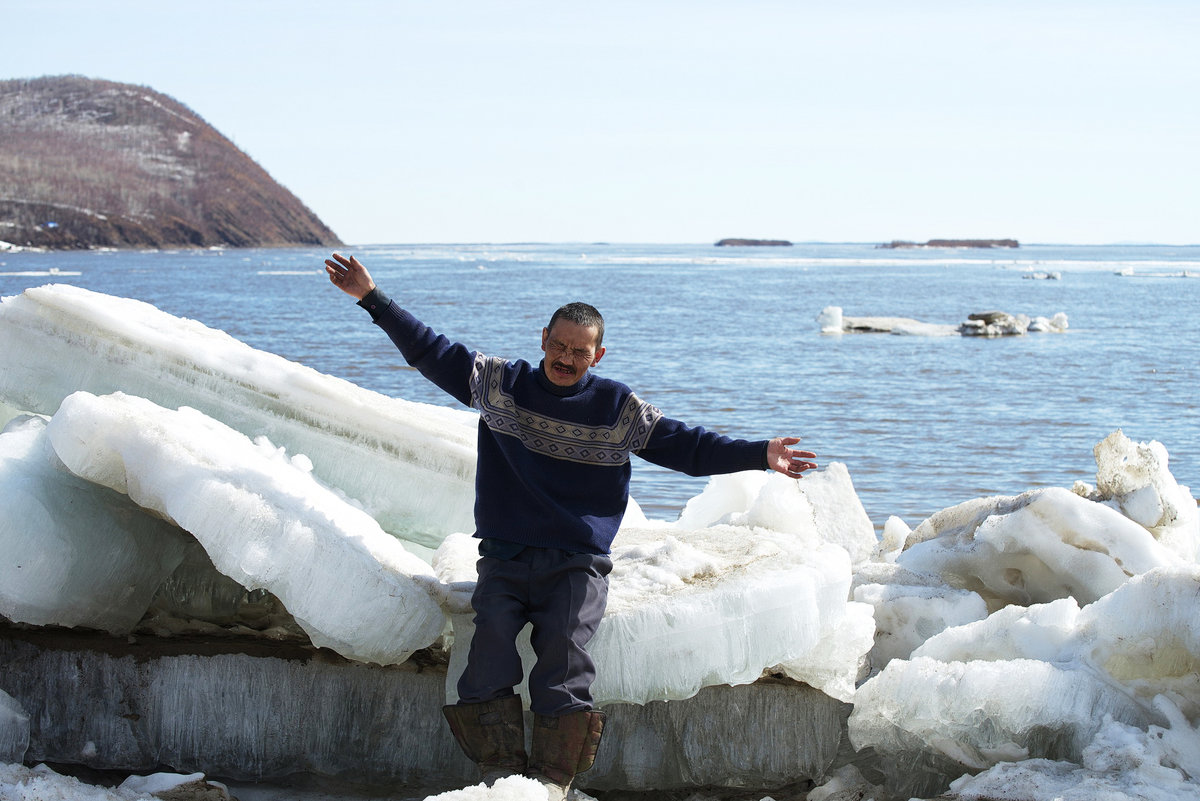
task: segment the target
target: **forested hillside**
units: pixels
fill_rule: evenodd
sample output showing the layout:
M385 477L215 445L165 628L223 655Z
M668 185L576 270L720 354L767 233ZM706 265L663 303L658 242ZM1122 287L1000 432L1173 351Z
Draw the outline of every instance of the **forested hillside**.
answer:
M0 241L48 248L329 245L341 244L336 235L305 205L237 147L186 106L146 87L72 76L0 81Z

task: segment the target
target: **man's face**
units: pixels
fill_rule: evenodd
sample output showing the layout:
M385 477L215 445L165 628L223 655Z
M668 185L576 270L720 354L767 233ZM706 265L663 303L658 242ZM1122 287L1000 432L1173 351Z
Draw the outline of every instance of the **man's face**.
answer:
M544 362L545 374L553 384L563 387L572 386L582 379L588 370L599 362L605 351L603 347L596 347L598 331L595 326L585 326L563 319L558 319L552 329L543 328L541 348L546 355Z

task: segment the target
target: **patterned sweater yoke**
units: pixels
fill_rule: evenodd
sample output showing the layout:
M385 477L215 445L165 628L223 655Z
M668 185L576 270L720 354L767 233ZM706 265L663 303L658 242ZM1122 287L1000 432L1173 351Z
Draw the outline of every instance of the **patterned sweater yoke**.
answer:
M635 453L647 444L656 425L663 415L658 409L629 392L613 421L591 425L536 412L519 405L515 397L503 386L503 376L508 363L500 358L476 354L470 384L472 406L479 410L486 426L497 434L515 437L530 451L554 458L585 464L619 465L628 462L630 453Z

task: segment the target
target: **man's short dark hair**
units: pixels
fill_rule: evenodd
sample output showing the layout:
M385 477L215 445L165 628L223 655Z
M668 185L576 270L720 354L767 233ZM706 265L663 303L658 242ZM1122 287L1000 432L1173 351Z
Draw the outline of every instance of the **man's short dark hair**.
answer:
M571 302L561 307L554 312L546 329L551 331L558 320L563 319L584 327L595 327L597 331L595 346L599 348L602 344L604 332L604 321L602 316L596 308L584 302Z

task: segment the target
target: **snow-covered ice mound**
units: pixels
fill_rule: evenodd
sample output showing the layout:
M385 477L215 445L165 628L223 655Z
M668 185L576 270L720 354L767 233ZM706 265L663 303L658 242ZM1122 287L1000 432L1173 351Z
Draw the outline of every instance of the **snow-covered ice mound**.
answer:
M1046 488L1011 497L979 498L936 513L913 531L896 563L912 571L943 577L950 585L980 593L993 611L1007 604L1039 603L1070 596L1084 603L1094 601L1136 575L1157 567L1182 563L1181 556L1158 541L1153 533L1108 505L1091 501L1062 488Z
M472 529L475 417L472 413L390 398L269 353L256 350L221 331L161 311L144 302L105 295L69 285L47 285L0 300L0 342L21 343L21 347L0 347L0 401L10 409L52 415L66 396L80 389L99 395L120 391L172 408L188 405L251 437L265 436L278 445L311 458L317 477L362 502L385 530L433 549L447 533Z
M46 429L54 449L67 468L80 477L125 494L135 502L190 532L204 547L217 569L248 589L266 589L279 598L315 645L328 647L352 659L385 664L401 662L439 637L446 621L437 600L440 591L428 565L383 531L371 516L313 478L307 458L289 457L262 437L257 442L192 409L167 410L147 400L118 393L101 397L81 392L68 396Z
M767 529L792 535L815 544L835 544L846 550L855 565L869 560L879 546L872 524L855 490L847 467L839 462L831 462L820 470L808 472L802 480L793 480L773 472L755 471L713 476L701 493L689 500L679 518L671 527L687 531L722 524Z

